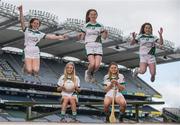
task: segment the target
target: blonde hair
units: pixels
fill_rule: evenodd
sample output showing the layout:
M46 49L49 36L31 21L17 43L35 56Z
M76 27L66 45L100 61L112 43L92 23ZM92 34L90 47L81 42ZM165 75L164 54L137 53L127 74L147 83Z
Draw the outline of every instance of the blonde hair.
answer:
M116 66L118 70L117 71L116 76L116 80L119 76L119 73L118 64L114 62L113 62L109 64L108 73L109 78L111 79L112 78L112 74L110 70L111 66L114 65Z
M76 77L75 66L73 62L68 62L70 63L67 63L64 69L64 84L67 80L69 75L71 76L71 79L75 85L76 83ZM73 66L73 70L71 74L67 74L67 68L70 64L71 65Z

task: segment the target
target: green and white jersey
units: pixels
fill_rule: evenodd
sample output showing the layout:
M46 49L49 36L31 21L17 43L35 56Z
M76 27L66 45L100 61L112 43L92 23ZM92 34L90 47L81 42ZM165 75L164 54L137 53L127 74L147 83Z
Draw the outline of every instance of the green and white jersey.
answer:
M41 32L38 30L34 30L26 27L24 30L25 40L25 41L24 45L27 46L36 46L36 45L43 37L44 39L46 35L44 34L46 33Z
M76 80L76 83L74 83L71 79L67 79L66 82L64 81L65 75L62 75L59 79L57 83L58 85L58 86L62 87L62 86L66 87L65 83L66 84L71 84L75 86L76 84L79 88L80 86L80 80L78 76L75 76ZM64 95L71 95L75 92L74 91L72 92L68 92L68 93L64 91L62 91L61 94Z
M86 23L82 29L80 30L86 34L85 37L85 43L98 42L102 43L101 42L101 34L104 30L104 29L103 25L102 25L98 23L92 24L94 23L89 22L87 23Z
M158 37L151 35L141 34L139 35L135 38L140 44L139 54L141 55L145 55L149 54L154 55L155 53L155 42L157 42L158 38Z
M122 85L126 85L125 79L123 74L119 74L117 79L116 79L118 83ZM104 85L109 86L111 83L112 78L110 78L108 74L104 76ZM110 95L112 95L113 91L113 89L111 89L105 94ZM119 92L118 88L116 91L117 92Z

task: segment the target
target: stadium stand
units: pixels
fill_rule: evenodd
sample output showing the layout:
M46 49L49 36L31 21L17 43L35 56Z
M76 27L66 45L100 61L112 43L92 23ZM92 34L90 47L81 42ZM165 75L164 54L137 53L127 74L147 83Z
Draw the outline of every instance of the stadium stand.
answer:
M1 79L1 86L0 90L1 96L0 95L1 104L9 107L14 106L23 107L28 109L30 104L33 104L30 106L37 109L37 105L41 105L40 109L47 106L52 107L54 106L60 108L59 102L60 94L56 92L57 83L59 76L63 73L64 67L67 61L60 59L59 60L55 59L47 59L41 58L40 79L40 85L32 79L27 79L31 81L30 83L26 82L26 75L22 71L21 67L23 65L21 61L22 57L22 54L8 53L7 54L5 50L1 57L2 64L7 66L2 66L1 70L3 71L6 69L15 79L15 75L12 75L13 73L20 77L21 81L10 79L8 75L3 75L5 79ZM79 95L79 103L80 101L79 111L81 115L84 111L85 107L88 106L90 111L94 111L94 116L98 112L103 113L103 108L102 104L104 96L103 85L103 81L102 80L104 76L107 72L107 67L101 67L96 76L98 81L94 84L86 83L84 80L84 76L85 64L78 62L80 63L75 63L78 77L80 76L82 92ZM127 84L126 88L127 88L124 94L129 103L129 109L127 112L135 113L134 109L130 108L132 105L136 105L141 106L146 103L151 104L159 104L151 101L147 101L155 95L160 95L159 93L140 80L139 79L131 80L132 78L131 71L129 70L119 69L125 76L127 80ZM137 85L134 83L139 82L145 89L151 91L148 93L143 89L139 89ZM29 116L26 117L29 117L25 120L34 119ZM118 108L117 106L116 114L118 114ZM150 110L147 114L151 114ZM98 107L93 105L100 105ZM23 119L16 119L21 121ZM162 105L162 102L158 103ZM14 118L10 120L15 120ZM32 116L37 118L34 115ZM38 112L39 108L38 110L35 112ZM133 119L136 120L136 118ZM101 121L102 123L102 118Z
M162 98L161 94L141 79L139 77L134 79L132 76L132 68L137 67L139 62L138 53L138 46L130 46L128 42L130 38L122 36L122 31L113 27L105 26L109 33L109 37L103 44L103 52L104 50L103 61L104 65L102 65L100 69L96 74L97 83L92 84L84 82L84 72L87 65L84 54L84 44L80 41L78 41L76 37L84 21L77 19L68 18L65 22L58 23L57 17L47 12L43 12L38 10L29 10L25 16L26 21L33 17L38 17L42 22L40 30L46 33L66 34L70 36L68 40L63 41L43 40L38 44L42 52L52 54L52 57L41 56L41 64L39 76L39 80L29 76L22 71L23 63L22 59L23 55L22 51L18 52L7 50L6 47L14 47L17 49L24 49L23 41L24 35L20 30L18 17L19 17L16 7L14 5L0 1L0 37L3 39L0 39L0 121L24 121L31 120L35 121L58 122L60 118L60 110L61 106L59 103L61 96L56 90L58 78L63 73L64 67L68 61L62 57L67 56L76 57L81 61L75 61L75 63L77 74L80 78L82 91L79 93L78 114L78 120L83 123L104 123L103 102L104 95L103 86L103 78L107 71L107 67L110 62L116 62L120 65L124 66L126 68L120 68L120 72L124 75L127 82L126 89L123 93L127 101L128 105L126 112L126 117L125 122L156 122L159 120L151 116L156 115L161 115L161 113L148 105L153 104L164 104L163 101L156 102L152 100L152 97ZM157 49L157 64L167 63L180 60L180 53L174 53L174 46L171 41L165 40L165 44L161 49ZM115 108L116 114L118 116L118 107ZM70 113L68 110L67 118L70 118Z
M163 108L163 114L164 122L169 122L180 123L180 108Z

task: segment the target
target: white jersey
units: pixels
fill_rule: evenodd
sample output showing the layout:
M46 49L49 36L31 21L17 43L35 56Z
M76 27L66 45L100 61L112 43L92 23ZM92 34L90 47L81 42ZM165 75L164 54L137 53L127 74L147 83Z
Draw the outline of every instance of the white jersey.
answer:
M26 27L24 30L25 37L25 41L24 45L27 46L36 46L39 41L43 38L45 38L46 34L45 36L45 33L39 32L41 31L31 29Z
M157 37L152 35L141 34L139 35L135 38L140 44L139 54L142 55L147 55L150 51L152 48L153 47L155 47L155 42L157 42L158 38Z
M74 87L76 84L79 88L80 86L80 80L78 76L74 77L76 78L76 83L72 83L74 82L70 79L67 79L65 83L64 81L64 77L66 76L62 75L59 79L57 84L59 85L57 86L63 87L61 86L65 86L63 85L69 82L74 84ZM68 93L64 91L61 92L62 96L72 96L74 92L75 91L71 92L68 92Z
M119 74L117 81L119 84L124 85L126 84L125 79L123 74ZM105 85L109 86L111 83L111 78L109 78L109 75L105 75L104 78L104 85ZM105 96L110 95L112 96L113 94L113 89L110 89L106 94ZM117 96L118 94L119 96L120 91L119 93L119 89L116 89Z
M98 23L92 24L94 23L89 22L87 23L86 23L82 29L80 30L86 34L85 37L85 43L97 42L101 43L101 34L104 30L104 29L103 25L102 25Z

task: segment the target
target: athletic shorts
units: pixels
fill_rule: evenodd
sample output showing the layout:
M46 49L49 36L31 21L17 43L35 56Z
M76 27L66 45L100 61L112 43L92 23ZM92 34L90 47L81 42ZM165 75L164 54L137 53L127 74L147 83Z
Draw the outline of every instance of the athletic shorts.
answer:
M149 54L145 55L140 55L140 61L141 63L145 63L149 64L156 63L156 59L154 55L150 55Z
M106 93L105 97L109 96L107 97L113 97L113 91L110 90L110 91ZM123 93L117 92L116 91L116 95L115 93L116 97L121 96L125 97L121 94Z
M98 55L102 56L103 55L102 44L101 43L93 42L91 43L86 43L85 47L87 56L90 55Z
M78 98L77 94L72 93L68 93L63 91L64 92L61 92L62 97L62 101L64 96L71 97L75 97L76 99L77 104L78 102Z
M24 52L25 58L38 59L40 58L40 52L39 47L35 46L26 46L24 50Z

